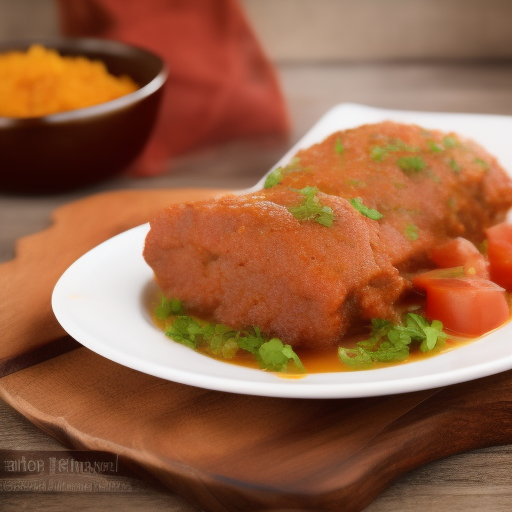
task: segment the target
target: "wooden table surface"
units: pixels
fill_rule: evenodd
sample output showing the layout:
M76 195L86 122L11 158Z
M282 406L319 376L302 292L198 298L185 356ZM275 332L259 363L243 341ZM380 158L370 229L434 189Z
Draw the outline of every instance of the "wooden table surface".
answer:
M512 115L512 62L428 63L388 63L302 65L281 65L279 71L292 118L293 131L290 140L259 139L234 142L218 147L205 148L174 160L165 176L149 179L135 179L121 178L87 190L59 196L31 198L0 195L0 263L13 258L15 239L48 227L51 213L56 207L87 195L108 190L183 187L212 187L226 189L240 189L253 185L312 124L331 107L341 102L353 102L386 108L434 111L486 113ZM512 446L501 446L458 455L426 465L402 477L367 507L366 512L399 512L413 510L420 512L512 511ZM195 509L175 495L130 475L121 477L125 484L123 492L10 492L0 487L0 508L2 512L18 510L59 511L71 509L79 511L130 510L191 512ZM0 461L7 450L32 451L65 450L64 446L38 429L0 400Z

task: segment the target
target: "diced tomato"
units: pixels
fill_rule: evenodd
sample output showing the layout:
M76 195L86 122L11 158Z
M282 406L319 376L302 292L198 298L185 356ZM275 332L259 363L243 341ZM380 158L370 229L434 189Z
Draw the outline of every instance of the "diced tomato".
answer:
M459 237L435 247L431 251L430 256L432 261L438 266L442 268L449 268L463 266L465 275L472 276L477 276L485 279L489 278L488 264L485 258L479 251L473 243L466 239Z
M490 267L490 271L491 279L508 290L512 290L512 224L505 223L501 223L486 230L488 246L488 256Z
M479 336L499 327L509 319L510 313L504 289L491 281L476 277L471 277L464 275L462 267L452 269L442 269L418 275L412 281L413 285L426 291L426 316L441 321L446 329L465 335L474 336Z
M446 279L459 279L465 277L464 270L462 266L450 268L443 268L425 272L415 275L412 280L413 286L420 289L426 290L429 285L435 280Z

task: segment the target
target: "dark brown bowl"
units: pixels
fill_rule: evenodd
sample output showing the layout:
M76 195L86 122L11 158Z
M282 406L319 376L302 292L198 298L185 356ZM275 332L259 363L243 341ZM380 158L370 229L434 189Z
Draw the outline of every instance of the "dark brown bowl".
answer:
M94 106L37 118L14 118L0 117L0 192L28 194L41 194L60 193L91 185L108 179L123 172L137 157L145 146L155 122L168 70L159 57L144 50L114 41L94 39L59 39L0 44L0 53L15 50L27 50L34 42L57 50L63 55L82 56L103 61L113 75L128 75L141 86L137 91L114 100Z

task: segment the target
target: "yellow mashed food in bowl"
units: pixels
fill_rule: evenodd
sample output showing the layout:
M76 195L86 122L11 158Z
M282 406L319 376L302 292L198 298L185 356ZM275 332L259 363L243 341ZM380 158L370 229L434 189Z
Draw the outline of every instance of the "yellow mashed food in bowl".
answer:
M83 108L104 103L128 94L138 89L138 85L127 75L117 77L109 73L103 62L82 57L61 56L57 51L33 44L26 52L18 51L11 51L0 55L0 116L16 118L37 117Z

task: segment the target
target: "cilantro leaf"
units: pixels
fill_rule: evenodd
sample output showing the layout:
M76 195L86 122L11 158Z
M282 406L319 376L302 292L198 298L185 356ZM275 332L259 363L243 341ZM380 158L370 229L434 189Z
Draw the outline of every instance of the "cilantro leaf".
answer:
M350 186L352 188L364 188L366 187L366 183L364 181L360 181L355 179L348 179L346 182L346 184Z
M456 159L451 158L449 162L449 165L455 174L457 174L460 172L461 168L461 166L454 160Z
M375 161L382 161L387 154L387 153L386 149L382 147L377 146L371 149L370 157Z
M228 359L234 357L238 349L237 341L238 333L226 325L218 324L214 325L208 324L208 332L203 333L203 341L209 344L211 350L214 355L223 357Z
M280 184L287 175L294 172L307 171L308 169L302 166L300 157L294 157L286 166L282 167L280 166L272 170L267 176L264 183L264 189L268 189Z
M458 140L455 137L451 136L447 136L445 137L444 137L442 142L444 147L447 149L449 149L455 147L459 144Z
M253 327L252 332L249 330L244 331L244 336L239 338L238 343L239 347L249 352L254 355L259 355L258 349L265 341L260 331L257 327Z
M180 343L191 348L197 349L201 346L208 346L210 350L214 355L226 358L233 358L238 349L237 339L240 334L226 325L205 323L202 325L190 317L185 315L180 315L171 324L166 327L165 332L167 336Z
M237 354L238 350L244 350L252 354L262 369L278 372L287 371L288 363L293 362L299 372L304 372L305 368L299 358L290 345L284 344L277 337L269 340L262 335L258 327L254 327L243 330L236 330L226 325L206 322L199 322L186 315L177 315L165 328L165 335L177 342L193 349L206 349L213 355L226 359L231 359Z
M367 351L361 347L357 347L353 349L349 349L340 347L338 350L338 355L342 363L355 368L361 369L370 367L374 361Z
M442 346L447 337L443 330L443 324L435 319L431 324L422 316L412 313L406 313L402 323L395 325L385 320L379 319L372 319L372 330L368 340L358 342L355 348L349 348L339 347L338 352L340 360L348 366L359 369L368 368L377 363L388 363L404 361L408 356L411 344L418 343L421 351L426 352Z
M441 145L433 140L428 140L427 143L429 147L430 151L434 152L435 153L444 151L445 148Z
M341 156L343 155L344 151L344 146L341 140L341 139L337 138L335 144L335 151Z
M371 158L375 161L382 161L385 157L389 154L387 153L404 151L405 152L416 152L420 150L407 144L403 141L399 139L394 139L384 146L377 146L372 148L370 154Z
M304 372L305 368L299 358L290 345L284 344L277 338L273 338L267 341L262 335L260 331L257 327L252 327L252 331L246 330L238 341L239 347L252 353L255 357L262 369L279 372L286 371L289 362L293 360L299 372Z
M419 229L416 225L411 223L411 224L407 225L405 229L404 230L404 234L408 240L413 241L417 240L419 237Z
M486 170L489 168L489 164L485 161L480 158L476 157L478 158L475 158L475 163L476 163L481 166Z
M442 332L443 327L443 323L438 320L433 320L430 327L427 326L423 328L426 335L426 350L432 350L436 347L437 342L440 338L444 341L446 337L445 333ZM423 347L422 346L422 350L425 351Z
M259 354L264 367L272 371L286 371L288 360L289 358L283 353L284 345L278 338L272 338L261 345L259 349Z
M182 303L178 299L174 298L170 300L162 295L160 300L160 304L155 308L155 317L159 320L163 321L167 319L171 314L179 314L182 310Z
M328 206L321 204L317 196L318 189L315 187L306 187L297 191L297 192L305 196L304 200L297 206L288 207L288 211L299 221L314 221L326 227L331 227L335 219L333 210Z
M194 349L198 347L199 342L198 337L202 335L201 326L191 318L187 316L178 316L173 323L167 326L165 330L165 335L184 345Z
M289 344L287 344L282 348L282 352L288 359L289 360L293 360L293 361L300 372L304 372L305 368L302 363L300 359Z
M400 168L405 174L412 175L413 173L417 173L423 170L426 166L425 161L419 156L406 156L398 159L397 164Z
M271 188L277 185L281 182L281 181L283 177L282 171L284 170L280 167L278 167L272 171L268 174L264 183L264 188L267 189Z
M359 197L350 199L350 204L358 211L363 215L373 220L377 220L383 217L381 213L374 209L368 207L363 204L361 199L362 198Z

